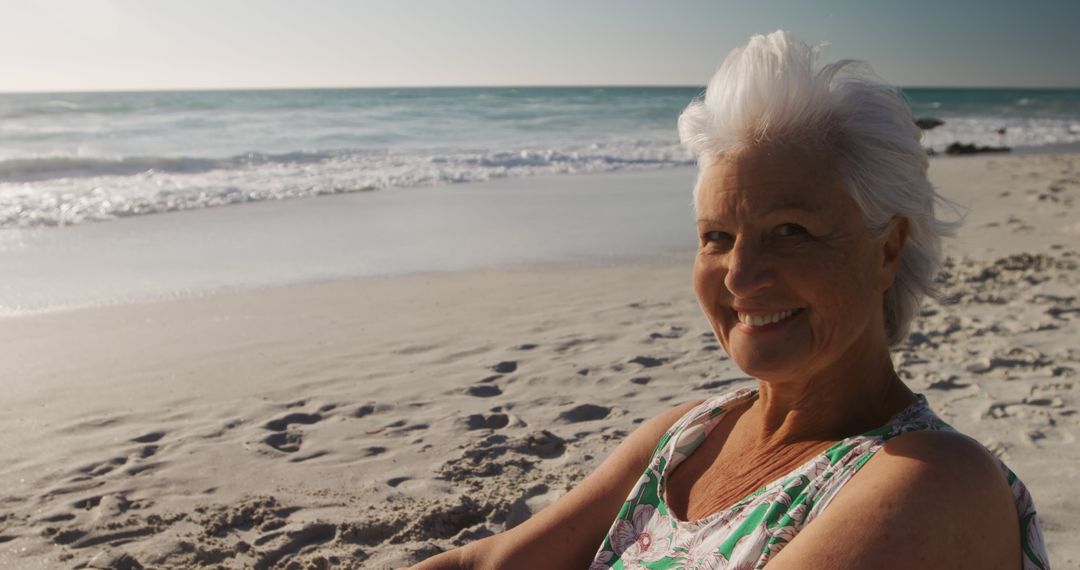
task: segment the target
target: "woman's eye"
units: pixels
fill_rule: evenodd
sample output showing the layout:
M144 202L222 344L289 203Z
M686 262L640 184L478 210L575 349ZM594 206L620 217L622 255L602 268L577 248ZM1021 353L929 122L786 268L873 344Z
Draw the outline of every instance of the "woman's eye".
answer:
M797 224L791 223L787 223L779 226L778 225L777 232L780 236L787 237L803 235L808 235L809 232L803 227Z
M702 234L703 241L707 243L716 242L722 242L726 241L730 239L730 234L720 231L710 231Z

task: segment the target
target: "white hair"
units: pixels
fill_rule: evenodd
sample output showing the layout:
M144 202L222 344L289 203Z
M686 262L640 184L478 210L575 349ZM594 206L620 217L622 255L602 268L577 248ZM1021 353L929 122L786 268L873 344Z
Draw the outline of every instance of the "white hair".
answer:
M817 69L818 50L795 39L782 29L766 36L754 35L746 46L732 50L710 81L703 97L691 103L678 118L680 141L697 155L702 169L715 157L762 145L794 145L829 156L845 183L845 188L860 208L869 231L883 237L895 216L908 219L908 233L896 279L884 295L884 313L887 338L891 346L903 341L924 295L935 295L934 281L941 264L941 237L951 235L961 220L945 221L935 216L935 203L957 208L934 190L926 175L930 163L908 106L896 90L875 76L865 61L842 60ZM701 177L694 190L695 208Z

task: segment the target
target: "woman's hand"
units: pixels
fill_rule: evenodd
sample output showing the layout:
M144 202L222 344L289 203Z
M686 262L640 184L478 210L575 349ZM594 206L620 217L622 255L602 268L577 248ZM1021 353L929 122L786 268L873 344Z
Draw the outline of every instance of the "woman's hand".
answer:
M518 569L581 568L587 567L630 490L643 472L660 437L681 417L702 401L694 401L677 406L644 423L622 442L610 456L591 474L572 490L553 504L515 528L432 558L415 566L414 570L479 569L512 568Z

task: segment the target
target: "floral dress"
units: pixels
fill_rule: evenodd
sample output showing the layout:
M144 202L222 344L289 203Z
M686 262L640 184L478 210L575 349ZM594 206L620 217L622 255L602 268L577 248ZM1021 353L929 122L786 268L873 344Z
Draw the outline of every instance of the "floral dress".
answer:
M645 471L633 488L594 558L589 570L642 568L655 569L762 569L802 528L821 514L840 490L886 441L903 433L922 430L953 430L930 410L921 393L918 400L881 427L841 441L787 475L767 485L728 508L697 521L683 521L672 516L665 503L668 474L695 450L731 407L756 395L756 388L744 388L707 401L689 411L662 436ZM1024 570L1048 568L1047 558L1032 499L1024 485L1006 465L998 461L1011 486L1020 519Z

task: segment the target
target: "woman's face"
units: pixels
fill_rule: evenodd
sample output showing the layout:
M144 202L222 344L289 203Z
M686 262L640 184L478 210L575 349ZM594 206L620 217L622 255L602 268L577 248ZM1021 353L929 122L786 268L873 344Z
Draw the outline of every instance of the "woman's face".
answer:
M753 148L734 156L718 158L702 171L697 202L699 247L694 270L694 286L699 302L725 350L744 372L761 379L800 379L825 372L866 350L887 350L883 320L882 298L894 275L895 267L887 240L873 238L864 227L859 209L830 165L795 149Z

